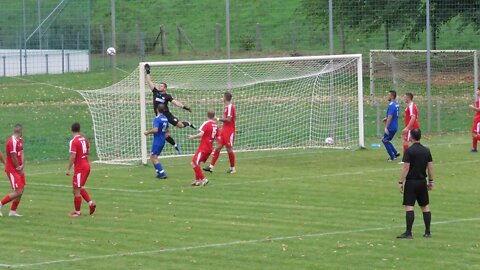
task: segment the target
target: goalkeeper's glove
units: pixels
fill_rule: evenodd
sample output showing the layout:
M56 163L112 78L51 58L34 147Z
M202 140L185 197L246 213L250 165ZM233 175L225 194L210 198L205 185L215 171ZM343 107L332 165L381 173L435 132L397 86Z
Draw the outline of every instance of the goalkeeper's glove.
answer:
M187 107L188 106L183 106L183 109L187 111L192 112L191 108Z
M150 65L149 64L145 64L144 66L146 74L150 74Z

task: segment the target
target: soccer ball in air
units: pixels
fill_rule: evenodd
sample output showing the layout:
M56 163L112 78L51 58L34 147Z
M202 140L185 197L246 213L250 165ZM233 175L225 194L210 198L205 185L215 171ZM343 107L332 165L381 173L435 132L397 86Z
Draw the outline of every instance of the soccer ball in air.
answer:
M325 140L325 144L331 145L334 144L334 141L332 137L327 137Z
M116 52L115 48L111 47L109 47L106 51L107 54L111 56L113 56L117 53Z

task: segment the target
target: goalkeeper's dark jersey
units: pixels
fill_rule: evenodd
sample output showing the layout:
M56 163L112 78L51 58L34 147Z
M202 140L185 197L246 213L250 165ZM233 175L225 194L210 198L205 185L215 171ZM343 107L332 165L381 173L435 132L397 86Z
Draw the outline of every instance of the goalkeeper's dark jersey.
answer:
M172 101L173 101L173 97L170 95L166 93L161 93L157 88L153 88L152 92L153 94L153 103L155 113L156 111L156 107L160 104L164 104L166 108L165 112L169 112L168 103Z

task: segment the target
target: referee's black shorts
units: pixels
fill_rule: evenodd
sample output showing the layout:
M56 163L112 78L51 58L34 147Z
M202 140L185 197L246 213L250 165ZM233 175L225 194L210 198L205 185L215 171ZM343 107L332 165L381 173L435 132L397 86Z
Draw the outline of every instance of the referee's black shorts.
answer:
M403 198L403 205L408 206L414 206L416 201L418 202L419 206L423 207L429 205L429 197L426 180L406 180L404 187Z
M175 126L181 121L169 112L171 111L167 111L163 113L166 117L168 120L168 122L174 126Z

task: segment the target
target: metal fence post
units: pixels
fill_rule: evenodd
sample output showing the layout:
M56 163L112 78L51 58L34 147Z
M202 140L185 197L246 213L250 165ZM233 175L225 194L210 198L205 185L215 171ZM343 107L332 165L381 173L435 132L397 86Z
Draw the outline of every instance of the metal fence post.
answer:
M256 51L262 51L262 42L261 33L261 27L260 23L256 23L256 44L255 42Z
M45 54L46 68L46 74L49 74L49 65L48 58L48 54Z
M3 76L6 77L6 56L2 56L3 62Z

